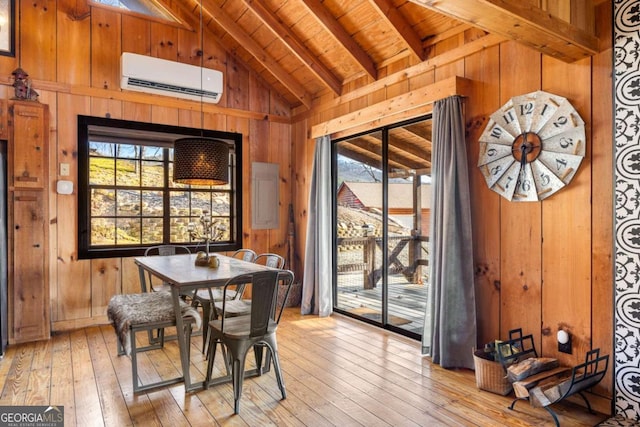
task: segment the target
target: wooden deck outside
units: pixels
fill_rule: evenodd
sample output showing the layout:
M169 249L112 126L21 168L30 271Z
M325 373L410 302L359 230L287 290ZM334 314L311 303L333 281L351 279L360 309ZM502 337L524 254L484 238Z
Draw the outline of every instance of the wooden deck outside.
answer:
M116 356L115 332L109 325L56 334L48 341L11 346L0 364L1 393L0 405L64 405L65 426L89 426L162 425L174 427L191 425L276 426L541 426L552 425L550 415L542 409L535 409L525 402L519 402L513 411L506 408L512 399L476 389L474 372L467 370L446 370L431 364L430 359L421 356L418 342L339 315L323 318L299 315L299 308L287 309L278 333L281 360L288 397L281 401L273 372L245 381L240 414L234 417L231 384L226 384L207 390L186 394L181 384L134 396L132 390L130 358ZM180 364L175 342L168 342L164 350L146 353L140 357L140 375L148 380L175 374ZM593 426L607 416L589 414L583 407L568 403L554 406L564 427ZM201 339L192 340L192 372L196 377L204 375L205 361L200 351Z

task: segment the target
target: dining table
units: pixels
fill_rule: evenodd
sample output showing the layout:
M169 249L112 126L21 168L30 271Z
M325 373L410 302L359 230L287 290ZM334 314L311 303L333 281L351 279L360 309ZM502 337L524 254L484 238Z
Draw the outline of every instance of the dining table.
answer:
M214 254L218 259L217 267L199 266L195 264L197 254L181 254L177 255L135 257L134 262L138 267L141 284L145 287L147 272L157 277L170 286L176 318L177 339L178 343L185 391L196 391L205 387L205 381L209 385L232 380L229 375L213 381L210 380L191 382L189 352L190 341L185 332L183 320L181 313L180 302L182 296L190 292L203 288L224 286L229 279L239 275L255 273L271 269L270 267L219 254ZM257 375L266 371L256 369L256 373L251 371L247 375Z

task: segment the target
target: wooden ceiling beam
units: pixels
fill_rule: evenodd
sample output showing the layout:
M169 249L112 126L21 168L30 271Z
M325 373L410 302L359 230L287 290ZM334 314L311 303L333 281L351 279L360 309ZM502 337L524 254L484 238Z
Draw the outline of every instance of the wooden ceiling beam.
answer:
M260 2L252 0L243 0L249 9L270 29L301 62L305 65L330 89L339 96L342 91L342 83L323 63L319 61L317 56L310 52L289 27L283 24L281 20L271 12Z
M434 11L438 12L467 23L491 33L503 36L533 48L545 54L569 63L595 55L598 51L598 38L594 35L587 32L540 9L520 0L409 0Z
M311 105L312 97L297 80L296 80L271 57L265 53L263 48L258 44L229 16L218 6L212 0L202 0L203 11L214 20L237 42L246 50L269 72L299 100L309 109ZM181 4L183 2L180 1L175 3ZM195 28L200 28L198 23Z
M373 80L377 80L378 76L377 68L375 64L366 52L357 44L340 24L322 4L319 0L301 0L307 8L316 18L325 29L339 44L343 46L345 50L363 69Z
M396 32L404 41L408 46L409 50L421 61L425 61L425 51L423 47L421 39L401 13L398 10L389 0L369 0L372 5L376 8L383 18L385 18L391 25Z

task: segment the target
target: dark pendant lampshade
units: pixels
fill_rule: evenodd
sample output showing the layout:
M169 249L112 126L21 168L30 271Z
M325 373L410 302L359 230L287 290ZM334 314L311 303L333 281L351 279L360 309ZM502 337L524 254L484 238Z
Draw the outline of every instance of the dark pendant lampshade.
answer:
M228 183L229 155L229 146L226 142L218 140L199 137L177 139L174 143L174 161L173 180L179 183L197 185L223 185Z

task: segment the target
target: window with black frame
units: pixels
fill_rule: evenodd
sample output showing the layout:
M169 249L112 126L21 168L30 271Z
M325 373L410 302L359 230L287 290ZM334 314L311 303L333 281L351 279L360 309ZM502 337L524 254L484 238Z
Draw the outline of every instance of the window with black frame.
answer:
M206 216L219 225L221 231L210 245L210 251L225 251L240 248L242 223L241 184L240 174L242 135L237 133L205 130L84 116L78 116L78 239L79 259L134 256L142 255L147 247L163 244L189 245L195 250L203 245L192 232L198 225L201 217ZM210 186L180 184L173 181L173 140L193 136L211 138L228 143L230 148L229 161L229 184Z

